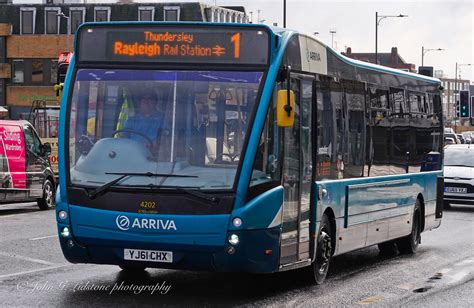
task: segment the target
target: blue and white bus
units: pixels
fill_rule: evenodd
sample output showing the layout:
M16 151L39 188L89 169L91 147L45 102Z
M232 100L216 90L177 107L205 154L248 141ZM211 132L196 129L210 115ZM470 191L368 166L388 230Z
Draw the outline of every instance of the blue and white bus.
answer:
M381 252L415 253L420 242L420 233L437 227L441 224L443 183L442 172L443 131L440 80L348 59L312 37L290 30L257 25L190 23L114 23L84 23L76 33L75 50L67 75L61 104L59 150L60 187L57 196L57 220L60 243L65 257L72 263L115 264L126 270L154 268L270 273L305 267L318 285L324 281L332 257L354 250L378 244ZM141 102L145 92L157 116L151 122Z

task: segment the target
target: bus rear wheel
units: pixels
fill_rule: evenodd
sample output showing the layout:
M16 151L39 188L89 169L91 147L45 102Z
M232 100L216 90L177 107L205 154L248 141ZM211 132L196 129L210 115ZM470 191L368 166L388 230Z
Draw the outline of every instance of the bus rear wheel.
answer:
M329 219L326 215L323 215L317 238L316 256L314 261L311 267L312 273L312 277L314 282L319 285L323 283L327 275L332 255L333 244L332 241L332 233L330 224Z
M420 203L418 198L415 205L413 216L412 227L411 233L409 235L397 240L397 244L399 252L403 254L415 254L419 245L421 242L421 216Z

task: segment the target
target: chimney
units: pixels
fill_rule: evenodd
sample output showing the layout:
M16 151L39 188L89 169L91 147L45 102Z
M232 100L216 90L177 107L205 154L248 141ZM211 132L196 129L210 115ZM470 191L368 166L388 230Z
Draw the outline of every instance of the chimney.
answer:
M392 47L391 52L391 56L390 60L391 64L398 64L398 52L397 47Z

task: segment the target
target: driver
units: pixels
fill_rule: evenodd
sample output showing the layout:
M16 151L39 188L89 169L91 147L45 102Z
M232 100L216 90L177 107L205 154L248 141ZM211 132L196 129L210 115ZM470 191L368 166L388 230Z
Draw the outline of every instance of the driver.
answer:
M131 139L146 143L147 141L141 134L147 137L155 143L158 129L162 126L163 117L162 112L158 111L157 97L156 93L150 89L144 91L138 95L138 109L134 116L129 117L126 121L123 128L126 131L133 131L130 133L126 133L125 136ZM133 132L136 132L140 134L134 134ZM152 145L156 147L156 144Z

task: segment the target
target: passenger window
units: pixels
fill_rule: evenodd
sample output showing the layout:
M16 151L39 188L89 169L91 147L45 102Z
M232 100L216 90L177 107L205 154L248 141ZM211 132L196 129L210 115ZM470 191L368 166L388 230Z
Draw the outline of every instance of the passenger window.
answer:
M390 91L390 105L393 106L394 116L398 118L402 118L409 114L408 109L406 106L405 101L404 90L402 89L391 88Z
M362 83L351 81L344 81L345 102L345 106L347 106L345 132L344 153L343 157L344 165L343 172L344 178L350 178L363 176L365 142L365 91L364 84Z

